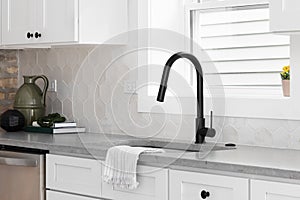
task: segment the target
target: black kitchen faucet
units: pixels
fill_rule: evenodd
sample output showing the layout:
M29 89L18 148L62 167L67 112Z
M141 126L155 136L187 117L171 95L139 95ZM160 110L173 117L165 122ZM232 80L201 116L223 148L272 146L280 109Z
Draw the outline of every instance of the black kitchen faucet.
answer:
M214 137L216 133L215 129L212 128L212 111L211 114L211 123L210 128L205 127L205 120L203 112L204 97L203 92L203 74L201 65L197 58L193 55L188 53L182 52L178 52L170 57L165 65L158 94L157 99L157 101L162 102L164 101L165 93L167 89L167 84L170 71L171 68L175 61L181 58L185 58L191 61L193 64L196 70L197 76L197 108L196 129L196 135L195 142L196 144L201 143L201 144L205 142L205 138L206 136L210 137Z

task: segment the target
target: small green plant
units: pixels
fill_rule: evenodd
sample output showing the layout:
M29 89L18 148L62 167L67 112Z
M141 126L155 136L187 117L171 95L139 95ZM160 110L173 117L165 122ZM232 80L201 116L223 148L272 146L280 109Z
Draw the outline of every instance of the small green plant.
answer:
M283 80L290 80L290 66L285 66L282 68L282 72L280 73L282 81Z

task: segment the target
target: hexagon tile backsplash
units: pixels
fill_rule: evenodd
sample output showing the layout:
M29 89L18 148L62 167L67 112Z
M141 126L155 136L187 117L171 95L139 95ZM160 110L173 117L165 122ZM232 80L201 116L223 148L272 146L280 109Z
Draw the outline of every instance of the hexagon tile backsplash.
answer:
M110 61L116 55L125 50L123 46L114 46L105 45L97 48L90 46L71 47L44 49L28 49L19 51L19 86L23 83L22 75L28 75L45 74L51 80L57 80L58 86L58 93L48 92L47 103L47 111L63 113L70 120L76 120L81 126L85 126L90 132L122 133L142 137L148 137L173 138L193 141L194 137L194 117L190 116L179 117L175 115L168 115L140 113L137 110L137 95L124 94L123 87L124 81L131 78L132 74L127 73L137 61L133 58L119 59L113 62ZM300 149L300 121L261 119L233 118L225 118L225 122L220 140L226 142L232 142L240 144L285 148Z

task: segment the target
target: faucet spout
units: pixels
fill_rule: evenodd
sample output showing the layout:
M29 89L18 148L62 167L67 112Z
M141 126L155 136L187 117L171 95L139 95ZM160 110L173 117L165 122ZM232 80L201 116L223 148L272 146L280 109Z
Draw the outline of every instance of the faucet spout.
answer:
M164 68L163 75L162 75L160 87L157 98L157 101L162 102L164 101L165 93L167 89L167 84L169 76L170 70L175 61L181 58L185 58L191 61L194 66L196 70L197 76L197 117L199 118L203 118L204 114L203 113L203 83L202 68L200 63L197 58L193 55L188 53L183 52L179 52L171 56L166 63Z
M182 52L178 52L170 57L166 63L164 69L161 80L161 82L157 98L157 101L162 102L164 101L165 93L167 89L167 84L171 68L175 61L181 58L185 58L192 62L196 70L197 76L197 108L196 129L196 139L195 143L203 143L206 135L214 138L215 132L216 131L209 131L209 128L206 128L205 125L204 111L203 106L204 102L203 91L203 73L201 65L197 58L193 55L188 53ZM211 133L208 135L206 134L209 132Z

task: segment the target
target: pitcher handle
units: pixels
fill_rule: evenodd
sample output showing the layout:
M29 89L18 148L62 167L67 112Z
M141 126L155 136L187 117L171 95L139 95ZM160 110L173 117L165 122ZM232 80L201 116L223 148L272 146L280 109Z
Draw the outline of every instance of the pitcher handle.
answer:
M43 75L39 75L39 76L34 77L33 81L35 82L37 79L42 79L44 82L44 87L42 93L42 101L43 101L42 103L45 107L46 105L46 93L48 89L49 83L49 82L47 77Z

